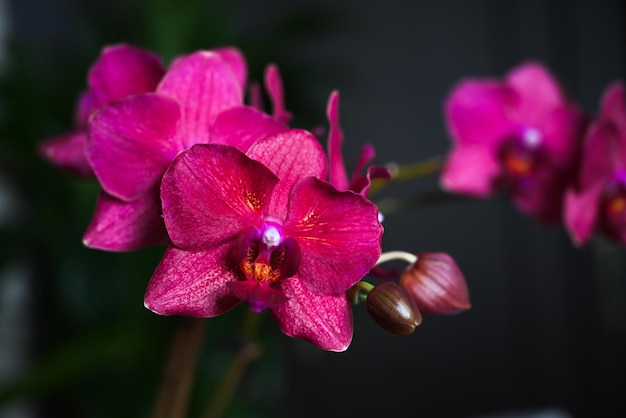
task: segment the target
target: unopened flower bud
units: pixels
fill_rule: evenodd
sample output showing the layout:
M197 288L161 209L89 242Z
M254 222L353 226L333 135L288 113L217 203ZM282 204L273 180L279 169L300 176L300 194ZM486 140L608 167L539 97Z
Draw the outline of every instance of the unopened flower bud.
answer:
M454 314L470 308L469 291L463 275L453 258L445 253L418 253L416 262L404 270L399 280L399 284L411 295L422 313L447 314Z
M408 335L412 333L417 326L421 324L422 318L421 314L412 298L404 289L394 282L382 282L376 286L367 294L367 298L365 303L366 309L372 319L379 325L386 330L395 334L402 335Z

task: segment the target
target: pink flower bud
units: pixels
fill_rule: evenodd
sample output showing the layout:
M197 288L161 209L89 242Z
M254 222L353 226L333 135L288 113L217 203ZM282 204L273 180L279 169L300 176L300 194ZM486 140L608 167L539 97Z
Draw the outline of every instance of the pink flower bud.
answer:
M454 314L470 308L469 293L463 274L452 257L445 253L418 253L416 262L405 269L401 275L399 283L413 298L422 313L446 314Z
M422 318L421 314L414 301L411 297L404 289L394 282L382 282L376 286L369 292L365 303L366 309L372 319L380 326L386 330L395 334L402 335L408 335L412 333L417 326L421 324Z

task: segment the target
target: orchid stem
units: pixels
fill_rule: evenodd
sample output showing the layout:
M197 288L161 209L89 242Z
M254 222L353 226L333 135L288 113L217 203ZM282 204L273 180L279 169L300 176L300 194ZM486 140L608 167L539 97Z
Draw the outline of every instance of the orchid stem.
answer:
M202 416L204 418L217 418L221 417L228 406L239 384L249 365L261 356L263 351L261 345L255 340L260 321L262 314L249 311L248 312L241 330L240 337L242 344L233 359L223 379L219 385L217 390L211 398Z
M394 260L402 260L406 262L411 265L417 261L417 255L404 251L389 251L381 254L381 255L376 263L378 265Z
M186 416L196 365L206 328L206 321L202 318L190 318L184 317L178 326L169 353L169 357L151 418L182 418Z
M407 180L433 174L438 173L441 169L445 160L443 156L437 156L426 160L413 163L406 165L392 165L390 168L393 180Z
M358 282L348 290L348 298L351 304L356 305L356 304L365 302L367 295L374 287L371 283L362 280Z
M384 198L374 202L382 214L387 215L422 206L426 206L436 204L461 201L466 199L462 197L438 190L436 191L409 196Z
M373 180L367 195L371 196L381 190L392 181L403 181L422 177L433 174L438 173L441 169L445 160L443 156L437 156L429 159L412 163L405 165L401 165L394 163L387 164L387 168L389 169L391 176L391 180L375 179Z

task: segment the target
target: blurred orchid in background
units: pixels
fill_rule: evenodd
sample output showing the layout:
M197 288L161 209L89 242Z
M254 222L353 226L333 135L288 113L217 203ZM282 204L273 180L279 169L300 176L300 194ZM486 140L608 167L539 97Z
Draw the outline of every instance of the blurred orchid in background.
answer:
M596 230L622 245L626 245L626 100L624 84L620 82L615 82L607 88L602 97L599 114L590 126L585 138L583 157L578 177L567 194L565 213L565 222L576 245L584 245Z
M451 192L477 197L490 197L499 191L506 191L522 211L545 222L559 222L562 217L562 201L565 190L575 173L580 155L582 137L587 119L580 109L565 95L557 80L539 63L529 62L520 65L509 72L503 80L487 78L467 78L458 83L446 99L445 110L446 121L453 144L440 180L443 188Z

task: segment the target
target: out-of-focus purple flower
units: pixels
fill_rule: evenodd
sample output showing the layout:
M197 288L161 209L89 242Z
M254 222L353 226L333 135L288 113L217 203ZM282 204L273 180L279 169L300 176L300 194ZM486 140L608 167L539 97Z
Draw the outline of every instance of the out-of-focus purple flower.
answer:
M421 312L427 314L454 314L470 308L469 291L464 276L453 258L445 253L433 253L423 252L417 254L417 261L405 269L401 275L399 283L413 298Z
M540 63L528 62L512 70L503 80L487 79L467 79L460 82L452 91L445 103L445 118L453 144L444 168L441 179L442 188L452 192L477 197L488 197L501 190L508 191L520 210L545 222L557 222L561 220L564 190L575 174L580 155L580 145L587 118L573 103L566 98L558 83Z
M90 178L94 175L85 152L87 122L90 115L105 103L134 94L153 91L156 87L164 73L160 58L152 53L130 45L118 44L105 47L96 61L89 70L87 81L87 90L81 94L78 100L75 113L75 128L71 131L42 141L38 146L39 153L51 163L59 167L82 177Z
M151 279L145 295L145 307L159 314L211 317L224 313L242 301L247 302L253 311L268 310L285 334L306 340L326 350L344 351L352 339L352 314L346 291L363 277L375 263L381 252L382 227L377 219L378 211L373 203L352 191L339 191L326 181L327 162L320 144L312 134L301 130L290 130L259 139L244 153L232 147L220 145L196 145L178 156L163 177L161 192L164 219L173 244L169 247Z
M375 153L374 147L369 144L365 144L362 149L352 174L349 178L348 176L341 149L344 137L339 120L339 91L333 91L329 97L327 105L327 116L330 126L328 138L329 169L329 180L338 190L351 190L364 196L366 196L371 185L371 181L376 178L387 179L391 177L389 171L386 167L376 166L367 166L374 157ZM366 168L366 175L361 173Z
M245 151L253 141L268 134L287 129L282 123L255 109L242 105L247 71L244 58L236 48L222 48L211 51L200 51L175 59L154 92L134 95L104 104L90 119L87 146L87 157L103 189L99 197L94 215L83 239L86 246L112 251L128 251L169 241L161 215L159 188L162 175L179 152L199 143L215 143L231 145Z
M626 245L626 96L624 84L616 81L606 89L601 100L599 115L591 124L585 138L582 160L577 183L567 191L565 207L565 222L575 244L582 245L587 242L596 229L622 245Z

